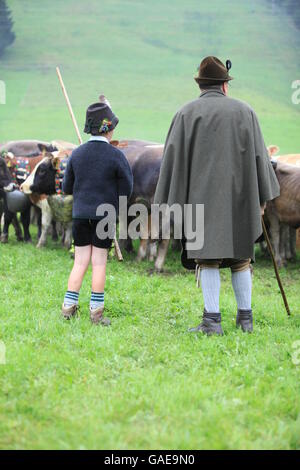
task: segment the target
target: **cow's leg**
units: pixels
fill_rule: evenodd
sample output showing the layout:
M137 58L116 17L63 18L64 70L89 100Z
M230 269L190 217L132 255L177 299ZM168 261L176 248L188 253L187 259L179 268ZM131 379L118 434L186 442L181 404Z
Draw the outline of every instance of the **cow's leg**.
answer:
M141 238L140 243L137 256L137 261L139 262L145 259L147 255L148 241L148 239L142 239Z
M132 253L134 250L132 240L127 232L127 237L126 239L120 239L118 240L121 251L125 251L124 250L128 253ZM134 218L126 216L128 218L124 221L122 217L119 220L119 231L121 234L121 232L127 230L131 220ZM127 227L123 227L125 223L127 223Z
M30 217L30 224L36 224L38 229L37 236L38 240L40 238L41 234L41 209L37 206L33 205L31 208Z
M17 239L17 241L23 241L23 236L21 227L16 213L11 215L13 216L12 217L11 222L15 230L15 234Z
M172 242L172 251L180 252L182 248L181 241L182 240L177 239L173 239Z
M21 222L23 227L24 235L24 241L27 242L31 243L32 241L29 230L30 223L30 219L31 209L30 207L21 213Z
M0 240L1 238L1 234L2 234L1 230L2 224L2 218L4 211L3 199L1 197L1 190L0 192Z
M157 240L150 240L149 245L149 261L153 262L156 258L158 253L158 244Z
M56 227L56 221L54 220L53 219L51 223L52 225L52 239L53 241L57 241L58 239L58 235Z
M141 227L141 238L137 256L137 261L139 262L143 260L147 257L147 254L149 242L149 224L147 221L147 224L142 224Z
M61 238L61 242L63 246L65 242L65 235L66 231L64 225L62 228Z
M43 200L41 205L42 215L42 229L41 236L38 242L37 247L38 248L40 248L46 245L47 238L47 234L50 227L51 226L52 216L51 210L46 200Z
M72 222L71 222L66 225L65 230L64 247L69 250L71 248L72 242Z
M4 215L4 223L3 232L1 236L1 242L3 243L7 243L8 239L9 227L11 223L14 227L17 240L19 241L23 241L22 231L17 217L17 214L11 212L7 210L5 210Z
M1 243L7 243L8 241L8 235L9 227L12 221L12 213L11 213L6 210L4 212L4 221L3 232L1 236Z
M121 251L125 251L124 250L128 253L132 253L134 250L132 240L128 235L128 238L126 240L122 239L119 240L119 244Z
M267 215L269 216L270 228L269 227L271 239L275 257L275 259L279 267L283 266L283 260L281 259L280 252L280 223L278 217L274 213Z
M290 252L289 243L290 245L289 239L290 235L289 232L289 228L287 224L281 223L280 224L280 256L284 264L287 259L289 259L289 250Z
M159 242L158 255L155 264L155 271L160 272L162 271L166 257L170 241L169 239L164 239Z
M38 235L37 234L38 240L39 240L41 236L42 230L42 212L40 208L36 207L37 210L38 208L37 219Z
M295 228L291 227L289 228L290 234L289 240L290 244L290 248L291 260L295 260L297 256L296 244L297 236L297 231Z

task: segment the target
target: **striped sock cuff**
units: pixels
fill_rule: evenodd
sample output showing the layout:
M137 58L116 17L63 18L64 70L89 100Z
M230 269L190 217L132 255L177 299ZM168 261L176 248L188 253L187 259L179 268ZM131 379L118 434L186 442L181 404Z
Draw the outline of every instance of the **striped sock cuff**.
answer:
M76 305L78 304L79 292L71 291L67 291L65 295L64 301L64 305L66 306L70 306L76 304Z
M91 295L91 299L96 300L104 300L104 292L102 293L98 293L92 292Z
M90 308L93 309L94 309L105 306L104 305L104 292L102 293L92 292L91 295L90 304Z

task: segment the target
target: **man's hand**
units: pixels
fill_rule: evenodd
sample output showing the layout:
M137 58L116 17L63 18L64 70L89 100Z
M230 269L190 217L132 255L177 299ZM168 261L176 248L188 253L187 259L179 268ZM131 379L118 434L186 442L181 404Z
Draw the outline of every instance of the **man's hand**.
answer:
M265 209L266 207L266 203L265 203L259 207L261 207L261 216L265 215L264 214Z

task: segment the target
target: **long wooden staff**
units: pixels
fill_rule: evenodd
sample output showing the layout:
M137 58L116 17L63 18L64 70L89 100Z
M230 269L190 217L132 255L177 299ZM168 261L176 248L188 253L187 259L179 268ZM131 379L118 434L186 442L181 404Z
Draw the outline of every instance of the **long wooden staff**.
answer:
M56 67L56 70L58 77L64 96L66 100L67 106L70 113L73 124L78 138L79 144L83 143L77 123L72 108L66 89L61 75L59 67ZM115 235L114 239L114 243L115 251L117 258L119 261L123 261L123 257L117 240Z
M262 216L262 226L264 235L272 260L277 280L281 293L284 303L287 314L289 316L291 315L288 303L286 296L280 277L277 264L274 255L270 240L268 235L264 221Z

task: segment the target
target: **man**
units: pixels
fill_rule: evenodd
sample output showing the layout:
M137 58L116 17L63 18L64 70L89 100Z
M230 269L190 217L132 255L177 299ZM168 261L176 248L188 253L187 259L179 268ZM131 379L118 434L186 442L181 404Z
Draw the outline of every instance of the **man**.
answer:
M187 104L177 112L173 120L167 137L161 170L154 201L157 205L166 203L170 206L177 203L183 209L185 204L191 204L193 208L198 204L204 204L204 242L202 248L197 250L185 249L186 241L183 241L182 264L189 269L196 269L200 278L204 300L204 312L202 321L199 326L190 330L209 334L223 335L219 305L220 279L219 268L230 267L232 272L232 283L238 307L236 325L246 332L253 332L253 322L251 304L251 276L250 263L254 261L254 243L262 233L261 216L266 203L279 195L279 186L273 171L255 112L245 103L228 97L228 82L233 79L229 74L231 62L227 61L225 66L218 58L209 56L202 61L196 81L200 87L201 93L199 98Z

